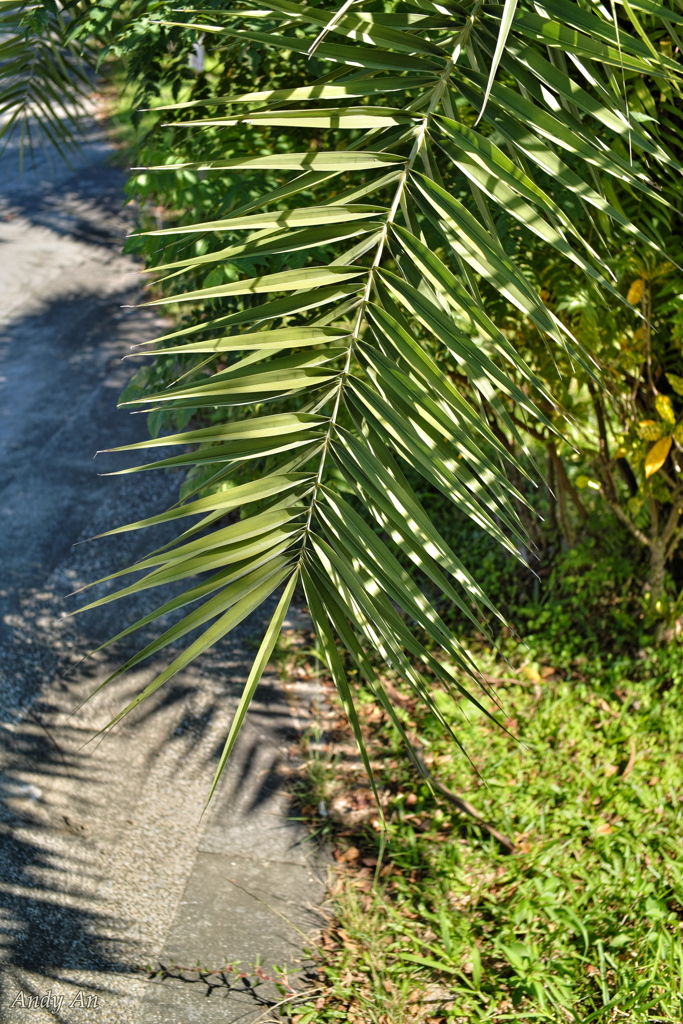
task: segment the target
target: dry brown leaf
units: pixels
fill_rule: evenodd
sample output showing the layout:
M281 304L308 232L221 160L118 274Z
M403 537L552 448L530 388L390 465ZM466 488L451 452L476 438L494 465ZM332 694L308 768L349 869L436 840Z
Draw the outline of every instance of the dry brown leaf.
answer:
M601 697L597 699L596 703L599 708L606 713L613 715L618 713L614 711L605 699Z

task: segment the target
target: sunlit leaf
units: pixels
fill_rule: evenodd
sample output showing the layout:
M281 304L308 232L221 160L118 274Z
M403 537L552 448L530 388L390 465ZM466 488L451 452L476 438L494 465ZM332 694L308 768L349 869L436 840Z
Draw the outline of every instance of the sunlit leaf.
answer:
M656 442L648 452L645 461L645 477L649 478L659 471L665 463L672 445L672 440L671 436L665 436Z

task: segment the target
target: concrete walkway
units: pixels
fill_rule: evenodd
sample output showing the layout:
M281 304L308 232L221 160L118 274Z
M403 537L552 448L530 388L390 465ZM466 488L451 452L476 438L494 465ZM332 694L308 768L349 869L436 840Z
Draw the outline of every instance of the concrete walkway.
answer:
M120 478L97 476L127 461L93 452L144 437L144 419L115 411L115 399L132 367L120 361L131 345L159 331L150 313L121 307L139 297L134 264L119 251L128 223L121 211L123 174L103 162L108 147L95 128L76 170L58 166L48 182L44 160L21 181L15 176L11 153L0 162L0 681L0 1019L11 1023L166 1024L254 1022L272 1016L264 1000L277 998L274 985L218 984L211 992L189 972L183 980L149 980L140 967L170 962L216 969L229 962L262 966L271 977L273 964L297 968L305 939L321 923L317 910L324 893L324 867L291 816L285 783L296 761L296 738L306 721L303 691L291 707L276 679L267 677L212 807L202 819L201 810L262 620L255 616L142 707L101 744L82 747L168 660L169 655L117 682L71 716L82 700L133 650L132 642L80 664L82 656L151 606L149 595L77 618L59 618L75 605L66 596L78 586L125 565L156 544L162 535L131 534L73 547L74 543L115 525L161 511L176 499L179 477L163 472Z

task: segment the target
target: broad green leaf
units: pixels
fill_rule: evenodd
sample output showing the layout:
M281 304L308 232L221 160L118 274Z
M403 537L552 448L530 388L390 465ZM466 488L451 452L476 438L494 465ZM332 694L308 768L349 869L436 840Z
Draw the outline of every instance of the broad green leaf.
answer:
M217 232L241 230L280 229L308 226L320 226L342 222L366 220L376 218L383 210L379 207L349 203L341 210L335 206L318 206L298 208L291 210L277 210L265 213L241 216L233 216L220 220L174 227L170 227L139 233L143 236L169 236L201 232Z
M402 162L402 158L394 153L366 152L348 149L339 151L311 151L299 153L288 152L256 157L239 157L227 160L216 160L204 164L189 162L134 169L148 171L152 170L173 171L188 169L200 171L223 170L250 170L273 169L282 171L301 170L313 170L319 173L325 173L333 171L357 171L384 168L388 165Z
M333 284L342 285L366 272L364 268L351 266L342 268L314 267L286 271L219 285L158 299L145 303L149 306L206 299L224 297L231 295L260 294L271 292L301 290ZM259 309L248 311L249 316L242 319L259 319ZM236 318L231 322L239 322ZM221 322L226 323L227 318Z
M244 351L258 351L276 354L284 349L312 347L326 342L335 343L343 341L347 335L338 330L321 327L289 328L227 336L161 349L166 354L171 353L175 355L191 353L232 353Z
M665 78L668 72L681 73L676 63L662 56L661 64L665 67L660 67L653 62L647 49L640 41L632 37L622 38L622 46L618 45L615 36L613 45L607 44L573 29L569 26L528 12L520 13L515 22L515 29L530 38L551 47L557 47L566 52L572 52L618 68ZM601 35L605 30L605 21L589 17L592 31L594 25L600 27ZM629 55L629 51L634 54L641 47L647 58ZM566 9L580 10L576 4L566 4Z
M518 0L505 0L503 11L500 20L497 39L482 104L475 126L479 123L484 113L498 68L505 49L517 8Z
M243 441L273 437L312 430L322 426L328 421L324 418L302 413L284 413L256 417L232 423L220 423L213 426L155 438L107 450L108 451L127 451L174 445L198 444L237 440Z
M271 496L302 485L311 478L301 474L280 475L276 474L235 486L229 491L212 494L163 513L101 533L99 537L109 536L173 520L219 508L226 512L241 505L256 501L260 501Z
M383 95L387 93L422 89L434 81L434 75L426 76L413 76L404 77L362 78L340 83L316 84L288 89L268 90L257 92L192 101L155 107L155 111L167 111L221 104L299 102L310 100L328 100L370 96L379 93Z
M362 286L362 282L349 281L330 287L315 287L309 291L305 290L294 295L257 304L236 312L172 332L143 343L139 346L164 343L175 338L209 330L253 322L262 323L287 315L296 314L331 303L357 293Z
M331 30L344 35L351 39L369 43L376 46L387 45L400 52L409 53L421 52L430 55L441 56L442 52L438 46L414 33L404 31L410 26L405 24L398 28L394 27L395 14L387 12L384 17L374 12L368 12L359 16L356 11L348 11L332 21L326 13L312 6L305 6L285 0L272 0L271 8L291 16L297 16L303 20L326 27L331 24ZM416 27L421 27L419 20ZM318 45L316 52L321 51Z
M336 43L327 39L316 48L316 57L335 61L350 67L381 70L432 73L437 72L445 61L438 51L432 49L418 57L406 52L399 53L383 49L378 46L352 46ZM236 38L271 44L286 50L308 54L309 47L299 38L292 36L280 36L264 33L226 28L226 33ZM401 50L427 49L421 45L409 46L404 41Z
M144 472L154 469L164 469L197 465L242 462L270 457L308 445L317 438L323 440L325 435L318 433L306 432L302 434L288 435L284 434L277 438L254 440L240 440L217 445L212 445L181 455L165 458L153 463L148 463L127 468L107 475L125 475L138 472Z
M292 110L281 110L249 113L240 117L226 118L217 117L189 122L169 122L168 127L227 127L245 124L299 128L359 129L386 128L394 125L414 123L415 118L396 110L386 107L377 107L363 106L326 109Z
M278 232L266 231L256 233L245 241L205 255L192 257L155 267L155 272L162 272L187 267L194 268L218 262L227 262L245 258L262 258L269 255L275 255L332 245L337 242L356 237L368 232L375 232L383 225L376 221L366 221L360 224L352 222L341 223L320 227L303 228Z

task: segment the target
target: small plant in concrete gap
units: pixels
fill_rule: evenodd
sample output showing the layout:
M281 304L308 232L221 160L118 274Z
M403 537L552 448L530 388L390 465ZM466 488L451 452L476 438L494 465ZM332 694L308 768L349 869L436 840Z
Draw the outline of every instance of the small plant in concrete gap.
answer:
M136 573L134 581L85 607L182 580L187 588L118 635L122 636L180 608L191 609L118 670L118 675L200 627L203 631L113 721L117 721L274 595L279 593L215 773L221 774L297 587L304 591L320 646L366 760L349 671L359 675L409 747L409 738L378 670L382 662L398 674L457 745L459 734L433 695L437 687L479 704L480 676L460 638L438 612L445 603L476 625L498 613L431 513L425 495L438 494L516 558L527 549L526 501L517 483L534 475L533 462L522 464L507 439L526 452L519 422L560 439L564 432L561 403L492 308L491 292L557 359L578 367L597 394L601 372L584 338L551 308L527 271L525 254L510 239L562 261L603 304L624 308L628 299L616 285L607 260L612 243L631 238L656 262L668 259L659 241L622 212L624 195L665 207L664 186L683 170L659 136L656 115L635 116L625 99L624 83L642 82L679 97L681 13L653 0L621 0L609 6L565 0L505 0L505 4L419 0L303 5L287 0L267 0L256 9L238 1L234 6L135 3L121 14L105 2L67 5L70 39L93 40L121 56L164 120L156 152L131 187L162 208L161 222L134 241L154 269L151 307L176 311L176 328L147 344L156 357L122 401L131 410L148 410L153 433L176 428L133 448L179 447L182 453L153 464L192 470L177 507L112 533L178 521L177 539L115 577ZM1 108L11 116L19 103L12 47L33 47L37 58L57 68L59 47L45 47L43 5L3 4L8 34L0 45Z

